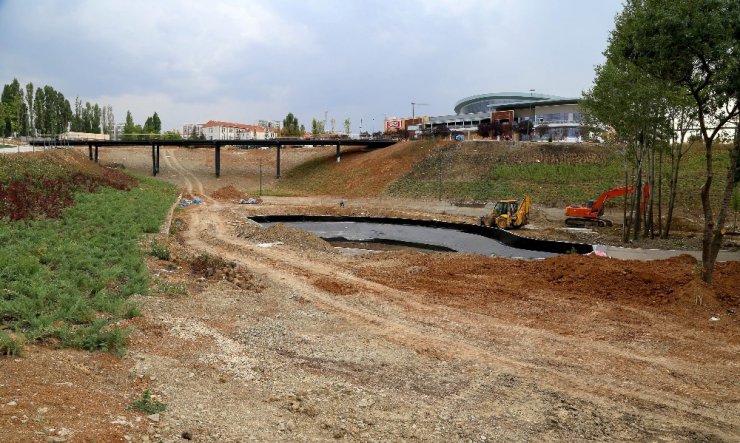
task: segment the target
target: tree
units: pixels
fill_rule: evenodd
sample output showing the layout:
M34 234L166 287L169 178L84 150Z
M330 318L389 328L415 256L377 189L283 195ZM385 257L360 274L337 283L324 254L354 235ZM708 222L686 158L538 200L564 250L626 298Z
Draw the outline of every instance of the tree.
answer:
M727 185L722 193L719 213L715 216L710 197L714 178L713 143L721 130L737 116L740 97L740 3L735 0L628 0L623 11L616 19L616 26L610 38L607 58L613 54L625 58L651 76L682 89L693 98L705 151L705 179L700 192L704 219L702 250L702 279L711 284L714 266L723 238L723 229L733 191L735 172L740 154L740 143L737 130L730 156Z
M10 84L5 84L0 98L3 108L3 112L1 117L2 125L0 132L7 137L18 135L22 128L24 117L24 106L23 91L17 79L14 79Z
M625 186L633 185L635 189L642 189L646 174L649 186L654 190L654 152L661 140L670 134L670 121L667 111L670 94L674 91L662 83L651 78L620 57L613 56L608 58L606 64L596 67L596 75L593 87L584 93L581 105L584 112L584 120L588 126L609 126L615 133L616 140L625 143ZM634 226L634 238L637 239L643 226L640 209L646 206L641 200L642 194L636 191L627 217L627 195L624 200L625 205L623 231L623 242L629 239L631 226ZM652 206L647 210L648 216L644 224L647 234L652 236ZM630 184L630 174L634 178ZM542 125L536 129L540 132Z
M156 111L152 116L152 127L153 131L157 134L160 134L161 130L161 122L160 118L157 113Z
M298 119L291 113L288 113L283 122L282 126L281 135L291 137L302 136L306 132L299 125Z
M183 139L181 135L178 132L174 131L165 131L162 135L162 139L167 140L181 140Z
M490 136L492 130L492 126L490 122L480 122L478 126L478 135L484 138L489 137L489 134Z
M34 105L33 107L34 101L34 87L33 83L29 82L26 86L26 93L25 95L27 104L28 114L28 136L33 135L35 131L33 130L34 126L33 113Z
M344 131L346 135L350 135L351 131L351 122L349 118L346 118L344 122Z
M105 105L102 109L102 121L103 133L107 134L113 137L115 130L115 117L113 113L112 105Z
M312 133L314 136L318 136L325 133L324 122L316 119L312 119Z
M134 138L133 134L136 132L136 129L131 112L127 111L126 117L123 130L123 140L133 140Z
M532 120L521 120L518 122L517 131L522 135L530 135L533 129L533 124Z

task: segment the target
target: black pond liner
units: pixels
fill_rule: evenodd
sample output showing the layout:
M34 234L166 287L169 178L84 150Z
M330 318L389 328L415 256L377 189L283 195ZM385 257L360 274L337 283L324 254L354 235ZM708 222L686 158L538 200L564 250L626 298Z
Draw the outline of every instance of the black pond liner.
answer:
M523 237L501 229L465 223L458 223L435 220L423 220L382 217L356 216L325 216L303 215L272 215L268 216L253 216L248 218L258 223L265 223L318 222L348 222L415 226L446 229L482 236L499 242L508 247L528 251L533 251L554 254L565 254L570 253L587 254L593 252L593 246L588 244L546 240ZM332 237L325 240L354 241L341 237ZM521 256L529 256L533 258L537 255L523 253ZM398 243L404 243L401 238Z

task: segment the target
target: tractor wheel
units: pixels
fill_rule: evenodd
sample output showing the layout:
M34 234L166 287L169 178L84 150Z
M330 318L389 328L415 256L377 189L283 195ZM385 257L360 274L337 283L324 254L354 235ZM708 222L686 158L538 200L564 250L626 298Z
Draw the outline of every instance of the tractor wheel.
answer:
M504 218L498 218L496 221L498 228L502 229L506 229L508 228L508 224L506 219Z

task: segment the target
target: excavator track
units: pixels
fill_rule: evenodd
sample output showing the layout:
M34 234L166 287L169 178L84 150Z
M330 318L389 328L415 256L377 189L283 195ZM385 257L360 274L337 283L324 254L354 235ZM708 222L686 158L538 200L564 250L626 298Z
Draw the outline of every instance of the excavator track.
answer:
M570 218L566 218L565 222L566 226L579 228L584 227L609 227L614 225L610 220L598 218L588 218L572 217Z

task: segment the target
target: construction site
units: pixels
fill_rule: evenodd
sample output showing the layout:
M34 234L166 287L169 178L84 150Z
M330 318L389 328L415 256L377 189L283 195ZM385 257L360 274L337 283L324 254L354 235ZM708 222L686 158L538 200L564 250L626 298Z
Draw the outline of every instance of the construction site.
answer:
M147 234L141 248L166 247L166 258L149 256L150 293L131 296L141 313L118 323L131 331L125 356L55 347L53 342L30 343L22 357L0 359L0 440L12 442L42 441L217 442L256 441L735 441L740 440L740 320L740 256L737 236L727 235L711 287L701 282L696 254L701 247L701 226L688 185L670 239L648 238L632 244L621 243L619 198L636 192L623 187L590 211L570 208L621 186L619 169L612 173L609 148L585 145L547 149L543 144L405 142L371 152L355 147L336 161L333 146L284 149L282 178L275 178L275 149L223 149L220 178L215 176L211 149L163 148L158 179L177 185L179 196L159 234ZM532 239L601 246L588 255L575 249L534 259L428 249L417 241L373 242L331 241L287 223L258 224L250 217L291 215L398 219L469 225ZM103 148L99 165L142 176L151 175L151 157L145 148ZM526 171L544 164L582 167L583 183L569 184ZM144 389L168 408L150 415L126 408ZM526 173L507 182L508 165ZM606 172L590 174L589 165ZM565 222L573 214L582 222Z

